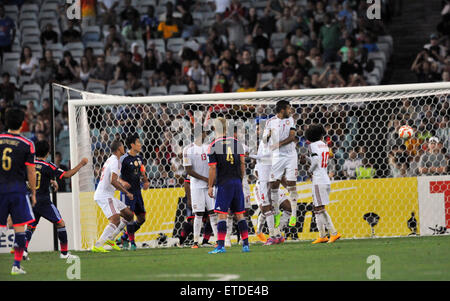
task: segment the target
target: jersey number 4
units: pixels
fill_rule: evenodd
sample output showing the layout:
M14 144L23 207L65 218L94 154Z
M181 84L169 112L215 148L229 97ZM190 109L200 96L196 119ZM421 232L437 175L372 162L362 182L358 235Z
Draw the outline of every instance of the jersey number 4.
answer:
M326 168L327 166L328 159L329 157L329 152L322 152L322 159L321 166L322 168Z
M234 164L234 160L233 153L231 147L227 147L227 159L225 159L229 162L231 163L229 164Z

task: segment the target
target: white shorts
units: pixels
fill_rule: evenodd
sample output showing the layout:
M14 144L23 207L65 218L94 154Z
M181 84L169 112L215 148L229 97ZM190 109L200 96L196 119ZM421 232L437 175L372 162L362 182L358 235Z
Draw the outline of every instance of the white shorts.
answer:
M208 195L208 188L191 188L191 195L192 209L194 213L214 210L215 200Z
M270 200L269 191L269 184L268 182L264 182L258 181L255 186L255 193L256 199L258 206L267 206L271 204Z
M329 196L331 189L331 185L329 184L313 184L312 189L313 199L313 203L315 207L327 205L329 204Z
M262 165L258 164L256 167L257 175L259 181L262 182L269 182L270 180L271 170L272 166L270 165Z
M270 176L270 182L276 181L282 179L283 175L285 175L287 181L297 181L298 171L298 166L297 162L298 160L297 155L293 156L286 156L288 157L280 156L281 157L274 156L272 159L272 166Z
M102 210L105 215L108 219L114 215L119 214L124 209L128 207L124 203L113 197L111 198L107 198L96 200L95 200Z

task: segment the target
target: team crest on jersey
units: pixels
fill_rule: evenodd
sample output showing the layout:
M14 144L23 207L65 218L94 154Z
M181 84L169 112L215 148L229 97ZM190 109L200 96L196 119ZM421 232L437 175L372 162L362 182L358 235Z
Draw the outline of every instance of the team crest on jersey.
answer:
M134 164L136 167L139 166L139 162L138 161L134 161Z

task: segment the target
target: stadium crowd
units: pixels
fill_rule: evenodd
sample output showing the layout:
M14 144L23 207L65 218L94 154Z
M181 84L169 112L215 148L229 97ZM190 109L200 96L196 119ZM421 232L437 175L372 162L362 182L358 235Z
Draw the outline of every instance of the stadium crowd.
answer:
M91 92L133 96L154 95L239 92L292 89L323 88L377 84L381 82L392 44L384 24L391 19L393 1L383 1L382 20L369 20L366 14L369 4L360 0L256 0L252 1L224 0L124 0L81 0L81 20L68 20L70 5L58 0L6 0L0 7L0 24L5 29L0 37L0 54L2 61L0 118L8 106L20 103L27 112L23 131L35 141L50 137L50 120L49 82L55 82ZM376 150L369 148L373 143L357 135L369 135L364 125L351 134L350 121L366 122L362 112L329 111L317 106L310 111L306 108L298 108L299 136L302 137L304 114L312 118L329 114L342 126L330 128L330 143L335 144L335 173L337 178L352 177L354 172L341 170L350 147L355 148L358 158L365 152L376 154L360 164L376 166L374 176L388 176L389 165ZM186 117L186 110L175 110L163 106L156 108L137 109L140 117L137 122L148 136L148 167L154 179L169 179L169 184L178 183L180 159L169 144L171 132L166 130L177 115ZM55 88L57 148L62 157L61 164L69 165L67 94ZM98 130L95 150L96 158L101 158L105 151L104 147L118 132ZM124 126L126 118L119 121L113 112L106 112L102 119L109 125ZM448 127L448 120L435 116L432 130ZM400 120L397 115L392 121L391 133ZM226 112L231 107L218 105L215 109ZM346 145L359 139L365 145ZM306 179L306 173L300 173L299 179ZM415 106L416 112L426 112ZM391 166L392 170L405 168ZM392 108L392 113L401 108ZM163 133L156 138L154 133Z

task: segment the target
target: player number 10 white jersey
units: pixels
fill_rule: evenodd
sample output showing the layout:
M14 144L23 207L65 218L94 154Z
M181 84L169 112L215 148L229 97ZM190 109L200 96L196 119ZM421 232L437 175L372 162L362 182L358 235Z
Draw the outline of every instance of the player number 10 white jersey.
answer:
M322 141L317 141L310 144L309 147L311 163L310 172L314 173L313 174L313 178L312 180L313 184L330 184L330 179L328 175L328 169L327 171L329 155L330 154L328 146Z

